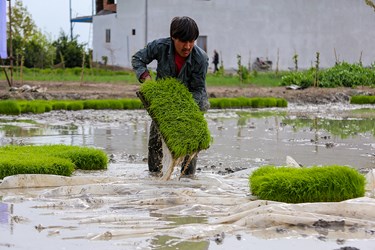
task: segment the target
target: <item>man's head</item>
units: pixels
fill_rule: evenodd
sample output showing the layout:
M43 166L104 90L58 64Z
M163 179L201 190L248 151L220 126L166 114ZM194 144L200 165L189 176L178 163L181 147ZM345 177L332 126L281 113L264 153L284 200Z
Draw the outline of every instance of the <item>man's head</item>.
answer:
M195 21L189 17L184 16L182 17L177 17L173 18L171 23L170 30L170 35L174 43L175 49L178 54L183 57L187 57L190 53L194 45L195 40L199 37L199 29Z

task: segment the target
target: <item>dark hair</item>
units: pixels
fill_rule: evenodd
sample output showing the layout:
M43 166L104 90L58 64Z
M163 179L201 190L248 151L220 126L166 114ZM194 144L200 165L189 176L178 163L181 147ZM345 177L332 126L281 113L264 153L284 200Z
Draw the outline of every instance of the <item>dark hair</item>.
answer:
M170 29L170 37L178 39L183 42L192 41L197 39L199 35L199 29L196 23L192 18L185 16L181 17L174 17L171 22Z

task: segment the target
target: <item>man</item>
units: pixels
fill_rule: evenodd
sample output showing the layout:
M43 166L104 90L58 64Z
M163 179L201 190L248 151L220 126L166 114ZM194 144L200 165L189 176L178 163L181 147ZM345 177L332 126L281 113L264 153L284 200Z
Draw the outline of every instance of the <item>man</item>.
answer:
M213 73L216 73L218 71L219 55L217 51L215 49L214 51L214 55L213 59L214 69Z
M142 83L151 79L151 77L146 65L157 59L156 80L170 77L174 77L180 80L188 89L201 110L206 112L209 107L205 81L208 67L209 60L207 54L194 43L199 35L199 29L195 21L189 17L184 16L173 18L170 25L170 37L158 39L148 43L146 47L135 53L132 58L132 65L138 80ZM150 133L148 147L148 164L150 172L160 172L162 168L162 157L163 157L161 136L154 122L151 122ZM194 157L183 174L188 175L194 175L196 169L197 157ZM184 166L188 158L188 155L181 165Z

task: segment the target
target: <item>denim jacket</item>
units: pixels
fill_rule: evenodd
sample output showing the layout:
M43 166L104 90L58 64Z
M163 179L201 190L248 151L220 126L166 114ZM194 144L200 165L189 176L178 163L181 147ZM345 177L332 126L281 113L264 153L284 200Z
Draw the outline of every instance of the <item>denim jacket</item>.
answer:
M194 47L185 62L179 74L177 75L174 57L174 46L171 38L161 38L148 43L146 47L135 53L132 57L132 66L135 71L138 80L141 82L140 78L143 73L147 71L147 65L154 60L157 60L157 73L156 80L168 77L174 77L180 80L188 89L192 94L195 101L203 112L208 110L209 104L206 89L206 84L205 80L208 67L208 57L206 53L196 45Z

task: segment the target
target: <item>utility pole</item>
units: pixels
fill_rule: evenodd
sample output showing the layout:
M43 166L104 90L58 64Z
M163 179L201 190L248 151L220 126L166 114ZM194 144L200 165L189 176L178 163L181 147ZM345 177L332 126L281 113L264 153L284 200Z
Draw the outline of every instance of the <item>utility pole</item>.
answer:
M148 0L145 0L145 44L147 44L148 40Z
M12 38L12 19L11 14L12 10L11 5L11 0L7 0L9 1L9 41L10 41L9 45L10 55L9 53L10 65L10 86L14 85L13 84L13 55Z
M72 41L73 39L73 28L72 17L72 13L71 0L69 0L69 5L70 21L70 35Z

